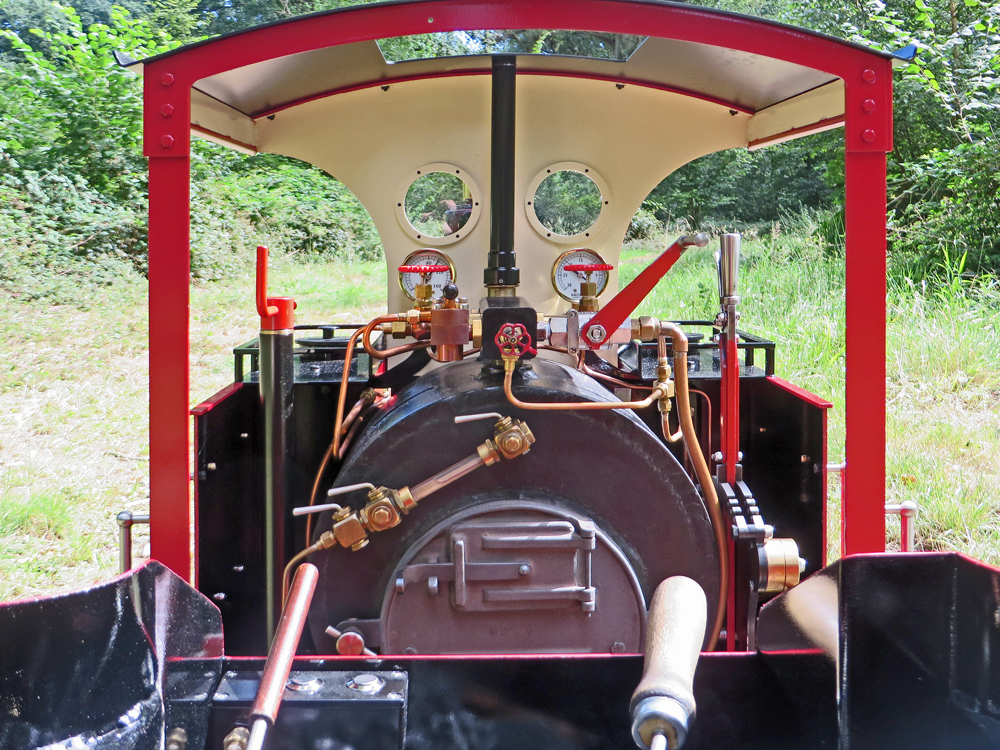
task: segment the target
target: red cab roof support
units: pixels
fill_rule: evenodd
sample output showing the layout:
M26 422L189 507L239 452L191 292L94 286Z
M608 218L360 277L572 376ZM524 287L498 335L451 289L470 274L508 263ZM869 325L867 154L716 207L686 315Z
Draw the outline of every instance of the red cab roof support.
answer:
M189 394L189 264L190 90L195 81L218 73L273 58L341 44L424 33L486 29L562 29L655 36L730 48L791 62L830 73L845 81L847 362L851 364L846 383L847 466L843 478L843 553L849 554L884 550L885 422L885 155L892 147L892 71L889 57L851 44L768 21L684 5L643 0L422 0L354 7L307 16L201 42L144 62L144 154L149 157L150 415L150 503L152 555L187 580L194 576L191 549L195 531L191 504Z

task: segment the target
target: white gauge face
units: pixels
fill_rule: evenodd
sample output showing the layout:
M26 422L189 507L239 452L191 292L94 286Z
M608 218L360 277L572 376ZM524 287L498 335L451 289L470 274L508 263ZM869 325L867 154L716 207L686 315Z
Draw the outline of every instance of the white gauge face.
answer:
M579 301L581 297L581 284L587 281L588 274L592 281L596 283L598 296L605 290L610 272L604 270L587 272L579 270L568 270L566 266L587 265L606 265L604 259L597 253L588 249L575 249L563 253L557 260L553 267L552 274L552 282L555 289L562 298L574 302Z
M448 256L441 252L429 249L423 249L414 252L407 256L401 266L446 266L448 271L437 271L430 274L430 281L435 299L442 295L443 287L454 280L455 272L454 264ZM421 274L414 272L401 272L399 274L399 283L404 294L412 300L416 298L415 289L421 282Z

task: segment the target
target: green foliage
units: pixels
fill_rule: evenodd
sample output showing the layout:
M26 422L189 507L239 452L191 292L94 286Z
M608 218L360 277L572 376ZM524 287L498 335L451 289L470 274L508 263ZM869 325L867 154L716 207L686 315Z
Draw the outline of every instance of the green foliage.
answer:
M533 209L540 222L549 230L560 235L571 236L584 232L594 224L599 216L602 208L600 189L587 175L571 170L556 171L547 177L539 184L533 197Z
M805 209L827 209L831 207L838 180L842 191L842 173L837 170L842 139L840 132L830 132L756 151L732 150L707 155L679 169L654 188L643 205L665 221L683 220L692 228L715 226L759 229Z

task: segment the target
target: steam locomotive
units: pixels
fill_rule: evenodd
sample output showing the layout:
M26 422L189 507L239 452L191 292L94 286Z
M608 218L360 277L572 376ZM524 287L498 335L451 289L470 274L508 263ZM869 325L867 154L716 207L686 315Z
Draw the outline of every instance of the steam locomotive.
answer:
M996 746L997 670L989 658L1000 631L999 573L956 554L884 555L884 344L885 154L891 147L892 67L906 58L749 17L653 0L429 1L371 5L321 13L200 42L144 61L120 60L145 79L145 151L150 160L151 562L87 592L0 607L0 747L167 748L639 748ZM678 236L628 284L618 284L622 237L643 198L668 173L699 156L727 148L759 148L836 127L845 129L847 244L847 468L844 474L844 558L826 566L827 401L775 376L776 348L740 319L739 234ZM235 382L189 411L187 331L189 142L192 134L247 152L277 152L317 165L346 184L370 211L388 261L387 313L368 321L318 323L290 297L269 295L266 247L258 248L256 301L261 335L234 350ZM626 60L510 53L387 62L375 40L428 32L562 28L645 36ZM634 313L687 249L717 243L718 314L708 321ZM573 190L585 217L561 217L553 206Z

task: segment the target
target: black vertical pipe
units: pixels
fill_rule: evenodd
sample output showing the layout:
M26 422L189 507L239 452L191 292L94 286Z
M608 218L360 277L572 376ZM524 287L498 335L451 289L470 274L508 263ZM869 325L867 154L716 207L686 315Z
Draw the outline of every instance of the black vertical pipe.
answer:
M488 264L484 272L484 282L491 296L503 296L519 286L519 270L516 265L514 246L515 187L514 183L516 79L516 57L509 55L493 56L492 65L491 156L491 229Z
M269 643L275 632L282 608L281 596L283 571L288 557L288 544L285 524L288 504L287 479L287 459L290 447L290 433L293 402L292 393L294 378L294 333L292 329L260 330L260 352L259 365L261 398L264 416L265 498L265 596L267 612L267 635Z

